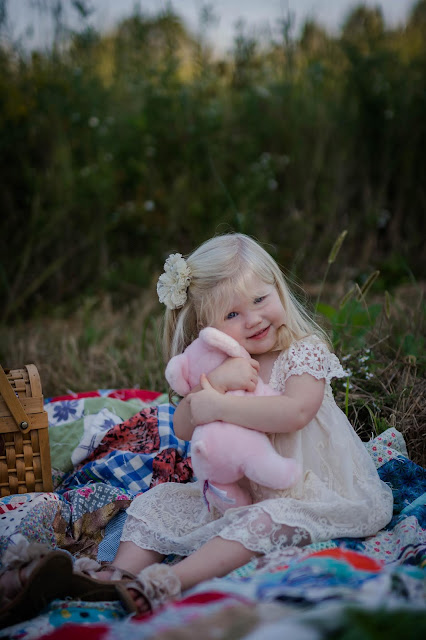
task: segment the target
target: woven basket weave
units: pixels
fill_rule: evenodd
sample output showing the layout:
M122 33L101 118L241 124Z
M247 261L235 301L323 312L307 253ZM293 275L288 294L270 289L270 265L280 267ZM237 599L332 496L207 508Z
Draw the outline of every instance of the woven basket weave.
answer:
M41 382L36 366L31 364L21 369L12 370L0 368L0 497L15 494L52 491L52 483L47 414L44 410Z

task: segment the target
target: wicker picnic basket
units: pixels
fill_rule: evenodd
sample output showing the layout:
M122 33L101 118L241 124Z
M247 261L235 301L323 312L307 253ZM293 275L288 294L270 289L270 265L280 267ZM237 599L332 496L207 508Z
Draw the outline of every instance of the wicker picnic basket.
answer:
M30 364L21 369L12 370L0 368L0 497L15 494L52 491L52 483L47 414L44 410L42 391L39 373L35 365Z

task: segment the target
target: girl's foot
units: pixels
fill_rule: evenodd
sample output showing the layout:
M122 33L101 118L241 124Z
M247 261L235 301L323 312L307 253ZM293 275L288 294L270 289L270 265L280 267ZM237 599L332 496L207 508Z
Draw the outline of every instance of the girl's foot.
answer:
M141 614L153 611L163 604L180 596L181 592L181 582L173 570L168 564L156 563L147 567L136 575L113 565L99 565L84 569L81 565L76 567L84 572L73 574L97 584L114 585L120 592L123 601L129 610Z
M128 612L133 613L144 613L150 611L150 608L146 598L138 590L128 587L132 583L137 579L135 575L112 565L113 564L101 565L95 562L96 566L91 563L91 568L86 568L80 564L78 559L76 563L76 568L81 569L74 574L76 579L98 588L104 583L106 589L112 585L120 591L120 598Z
M171 566L163 563L155 563L142 570L137 576L136 585L131 587L138 591L137 587L139 584L142 588L141 595L145 598L150 610L152 611L166 603L172 600L178 599L181 595L181 582Z

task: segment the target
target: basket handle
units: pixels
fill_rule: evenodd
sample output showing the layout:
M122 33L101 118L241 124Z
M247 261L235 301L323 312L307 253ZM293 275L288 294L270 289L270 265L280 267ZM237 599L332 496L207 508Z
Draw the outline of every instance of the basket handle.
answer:
M24 409L16 396L14 391L1 365L0 366L0 391L16 423L22 432L25 434L30 427L29 419Z

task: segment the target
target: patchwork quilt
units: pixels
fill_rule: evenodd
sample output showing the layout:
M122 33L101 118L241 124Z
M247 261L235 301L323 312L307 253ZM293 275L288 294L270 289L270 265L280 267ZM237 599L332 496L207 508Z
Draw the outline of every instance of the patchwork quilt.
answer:
M107 640L154 638L168 640L185 638L265 640L286 637L303 640L329 638L418 638L426 635L426 471L409 460L402 435L395 429L390 429L365 444L383 480L391 486L394 494L394 515L388 526L371 538L340 538L302 548L291 548L256 559L225 577L204 582L154 614L129 617L118 602L93 603L56 599L36 618L0 631L0 638L92 638ZM176 438L172 425L173 407L166 396L138 390L104 390L46 400L55 490L50 493L32 493L5 497L0 500L0 555L21 536L69 551L75 557L87 556L108 562L114 558L126 516L126 509L135 496L162 482L189 482L193 480L189 443Z

